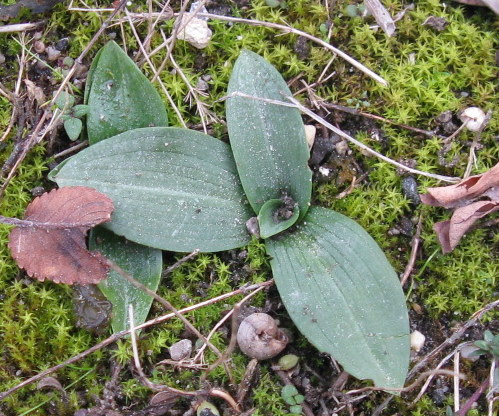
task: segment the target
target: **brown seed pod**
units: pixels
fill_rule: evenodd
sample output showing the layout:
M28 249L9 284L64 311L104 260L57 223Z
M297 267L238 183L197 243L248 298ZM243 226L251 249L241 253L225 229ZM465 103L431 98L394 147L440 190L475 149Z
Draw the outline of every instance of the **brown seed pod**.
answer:
M275 320L269 315L262 313L254 313L244 319L239 328L237 335L237 340L241 351L250 357L260 360L264 360L272 358L279 354L287 346L288 339L284 332L279 329Z

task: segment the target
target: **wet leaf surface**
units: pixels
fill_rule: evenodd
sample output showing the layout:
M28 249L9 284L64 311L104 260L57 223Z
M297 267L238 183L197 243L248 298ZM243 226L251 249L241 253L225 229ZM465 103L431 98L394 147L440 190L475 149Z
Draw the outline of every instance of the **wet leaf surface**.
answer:
M91 188L85 187L68 187L49 192L35 199L27 208L24 219L33 222L31 227L17 227L12 230L9 236L9 247L13 257L20 267L24 268L29 275L42 281L48 279L58 283L72 284L77 283L83 285L99 282L107 276L108 267L103 264L101 253L87 251L85 237L88 230L95 225L109 221L113 210L113 204L111 199Z

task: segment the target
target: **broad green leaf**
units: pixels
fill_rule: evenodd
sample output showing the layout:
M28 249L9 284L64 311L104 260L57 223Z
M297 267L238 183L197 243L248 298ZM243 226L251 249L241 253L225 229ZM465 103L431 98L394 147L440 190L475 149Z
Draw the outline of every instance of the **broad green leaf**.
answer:
M260 210L258 217L260 236L265 239L275 235L289 228L298 220L299 214L299 208L296 204L290 207L286 206L282 199L272 199L265 203Z
M82 125L83 127L82 121L79 119L74 117L70 117L64 121L64 127L67 134L70 140L74 141L77 140L82 130Z
M403 386L407 372L409 360L409 334L408 317L403 292L396 274L379 247L366 231L351 219L328 209L312 207L304 221L291 233L284 233L266 241L267 251L272 257L271 264L275 281L281 297L287 310L297 327L319 350L330 354L343 365L346 371L361 379L372 379L378 387L399 388Z
M98 54L96 62L91 71L85 94L86 98L85 104L89 105L89 112L87 116L87 132L90 144L92 144L126 131L142 127L167 126L168 120L165 107L158 93L150 82L129 57L114 41L109 41Z
M230 141L243 187L254 211L258 214L263 204L270 199L277 199L286 194L298 203L301 219L305 216L309 206L311 195L311 181L312 175L307 163L309 155L303 123L298 109L262 101L257 99L238 96L233 96L227 100L226 114ZM285 96L291 96L291 92L277 70L263 58L252 52L243 50L236 62L229 83L228 94L244 94L248 96L281 101L286 101Z
M244 223L252 216L239 181L234 161L228 145L210 136L187 129L158 127L132 130L93 145L70 158L49 176L61 186L81 184L92 187L109 196L116 206L111 220L105 227L135 242L164 250L185 252L197 249L208 252L226 250L246 245L251 240Z
M111 260L151 290L156 292L161 278L162 268L162 255L161 250L151 248L131 242L101 227L96 227L91 233L89 241L90 250L98 250L107 258ZM147 318L153 299L143 291L135 287L114 270L110 270L108 277L97 285L113 306L111 323L114 333L130 328L128 307L131 303L134 308L134 321L136 325L142 324Z

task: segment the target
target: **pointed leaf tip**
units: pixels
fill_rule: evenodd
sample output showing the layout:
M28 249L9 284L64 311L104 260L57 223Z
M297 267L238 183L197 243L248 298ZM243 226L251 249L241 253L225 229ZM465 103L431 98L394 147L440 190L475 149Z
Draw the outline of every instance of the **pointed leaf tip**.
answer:
M98 52L89 73L85 94L85 103L90 108L87 117L87 129L90 145L126 131L138 128L168 125L167 113L162 99L152 84L128 56L114 41L110 41Z
M298 204L301 218L305 217L311 198L312 174L308 166L309 154L303 122L297 109L271 103L267 100L285 101L285 96L292 95L284 80L277 70L262 57L252 52L243 50L236 62L229 82L226 112L230 142L243 188L255 213L259 213L261 208L266 201L280 198L284 192Z
M265 241L268 252L272 257L271 264L277 288L289 314L300 331L321 351L331 354L350 373L359 379L372 379L378 387L399 388L403 386L407 372L410 352L408 315L403 292L396 274L379 247L363 228L352 220L338 213L323 208L311 207L304 221L293 233L281 234Z

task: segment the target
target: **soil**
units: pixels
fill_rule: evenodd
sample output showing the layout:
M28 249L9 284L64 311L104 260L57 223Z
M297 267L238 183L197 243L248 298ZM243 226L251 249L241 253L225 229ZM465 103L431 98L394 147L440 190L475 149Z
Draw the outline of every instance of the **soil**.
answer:
M250 415L254 409L252 390L260 380L262 367L283 384L293 384L305 397L302 414L319 416L334 415L370 415L388 396L381 392L371 391L349 394L348 391L368 386L345 373L331 357L318 353L297 331L291 331L291 341L284 352L302 357L297 367L287 371L280 370L275 360L268 363L249 362L246 375L238 385L215 386L240 394L241 413L234 412L224 401L216 401L223 415L241 414ZM46 414L84 416L194 415L196 406L209 395L183 399L164 392L160 393L149 390L148 394L131 402L123 393L123 385L128 379L142 380L131 363L122 367L115 359L100 363L110 381L104 382L101 397L88 397L85 391L77 391L79 409L75 411L66 396L67 407L52 399L45 408ZM314 186L332 184L342 191L346 190L356 177L358 185L368 184L370 169L363 161L362 156L355 152L339 137L319 128L311 153L309 164L314 174ZM425 311L424 300L415 295L411 298L410 309L411 329L421 331L427 339L419 352L412 352L413 363L417 362L453 335L464 322L455 320L450 312L436 320ZM33 145L21 131L33 129L44 113L34 95L28 93L15 103L17 132L13 139L16 144L9 158L3 162L2 174L8 174L25 149ZM99 334L105 333L109 319L110 307L92 287L88 289L76 288L75 314L78 320L77 325ZM324 116L326 120L354 136L360 131L376 138L379 152L388 151L391 142L379 122L354 114L334 111ZM400 215L390 232L404 236L399 251L410 253L411 241L416 232L413 215L420 203L416 178L403 174L401 182L401 191L412 205L410 211ZM462 402L472 396L486 378L490 369L490 358L483 356L474 362L464 362L466 373L470 379L460 393ZM247 249L222 252L219 257L229 265L233 288L239 288L252 273L246 262ZM264 312L279 318L283 327L294 328L273 286L266 294L265 306L259 307L249 306L240 311L240 319L253 312ZM437 376L426 392L438 411L444 413L455 392L452 377ZM60 85L50 69L36 62L31 62L27 68L27 76L46 97L51 97ZM70 143L60 123L52 129L45 143L48 158L79 145L82 141ZM469 327L446 351L446 354L461 342L483 339L485 329L499 333L499 322L491 321L484 324L477 322ZM436 135L449 135L455 132L459 123L455 114L440 114L434 121ZM401 400L397 399L388 404L384 414L412 414L409 404L419 390L419 385ZM55 43L62 55L50 64L62 68L64 57L68 55L68 46L62 41L71 35L62 28ZM230 15L233 11L232 2L208 1L209 12ZM300 59L307 60L310 55L310 43L299 36L293 48ZM283 206L278 218L289 218L293 212L294 202L283 196ZM195 69L202 72L208 68L212 57L204 59L203 54L197 53ZM218 330L223 340L230 342L232 329L230 320ZM83 63L77 84L82 88L90 62L90 58ZM480 414L486 414L486 400L482 394L477 404ZM448 24L434 18L429 24L441 31ZM424 370L434 369L443 355L428 361ZM204 296L209 293L210 283L197 287L197 294ZM150 374L155 370L156 362L144 363L144 374ZM16 8L4 9L4 17L11 18L18 12ZM246 10L251 2L243 0L234 2L242 10ZM54 186L52 182L44 181L42 186L47 190ZM32 7L31 3L24 2L33 12L46 11ZM204 416L216 414L208 410L198 413ZM49 57L43 52L38 55L43 62ZM447 168L453 166L449 161L441 163ZM48 1L47 8L57 1ZM33 189L33 195L41 190ZM186 332L184 336L195 338ZM206 392L212 386L205 385ZM451 368L448 362L444 368Z

